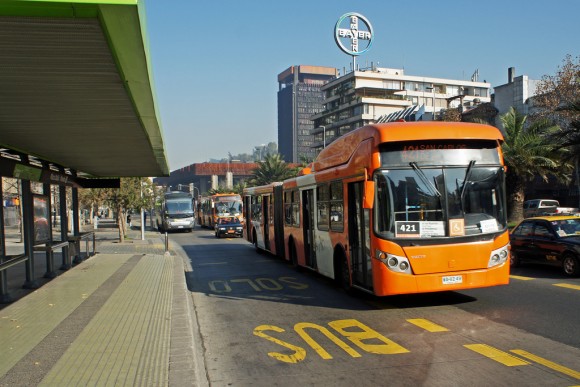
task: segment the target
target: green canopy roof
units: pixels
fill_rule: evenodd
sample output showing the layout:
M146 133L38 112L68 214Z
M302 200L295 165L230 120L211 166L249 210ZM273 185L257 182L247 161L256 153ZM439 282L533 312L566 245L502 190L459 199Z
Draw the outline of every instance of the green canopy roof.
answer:
M84 0L71 1L57 0L5 0L0 2L0 60L3 65L0 75L0 147L22 152L76 171L81 175L100 177L144 176L168 176L169 172L155 99L146 35L144 8L139 0L100 1Z

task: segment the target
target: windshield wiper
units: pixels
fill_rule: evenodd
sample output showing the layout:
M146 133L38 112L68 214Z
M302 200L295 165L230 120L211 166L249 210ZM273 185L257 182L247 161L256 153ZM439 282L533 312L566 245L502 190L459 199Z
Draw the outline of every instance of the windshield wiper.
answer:
M412 167L423 182L425 184L431 189L432 193L433 193L439 198L441 198L441 194L435 186L427 177L422 170L417 164L416 162L411 162L408 164Z
M473 167L475 165L476 161L477 160L471 160L467 168L466 173L464 178L464 182L462 188L460 197L461 201L462 209L465 213L464 206L464 198L466 190L467 184L470 179Z

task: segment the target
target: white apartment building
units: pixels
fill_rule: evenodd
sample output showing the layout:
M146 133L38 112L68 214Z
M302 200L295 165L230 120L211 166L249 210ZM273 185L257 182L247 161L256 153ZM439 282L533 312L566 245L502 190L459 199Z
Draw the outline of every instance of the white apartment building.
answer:
M433 120L442 109L473 106L491 101L491 86L488 82L469 81L405 75L403 69L380 68L372 67L371 69L354 71L330 81L321 88L325 95L323 111L310 117L315 126L313 147L318 152L336 138L359 127L372 123L383 122L392 119L391 113L401 112L401 118L408 120Z

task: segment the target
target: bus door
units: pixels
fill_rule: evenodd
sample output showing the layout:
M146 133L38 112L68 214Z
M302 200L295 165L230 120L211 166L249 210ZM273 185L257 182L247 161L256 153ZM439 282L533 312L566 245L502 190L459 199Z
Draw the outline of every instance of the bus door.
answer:
M314 202L313 204L314 192L315 191L312 189L302 191L302 202L303 224L303 238L304 242L305 264L307 267L316 268L316 259L314 247Z
M352 283L366 289L373 289L372 276L372 268L370 256L370 252L367 247L369 235L369 210L363 210L363 182L349 183L348 190L348 223L350 251L352 270Z
M265 250L270 251L269 230L270 225L269 224L269 210L270 196L265 194L262 198L262 205L263 211L262 215L263 223L263 231Z
M251 242L252 240L252 224L251 220L252 220L251 212L253 208L252 201L253 196L246 196L245 198L245 202L243 208L245 222L246 234L246 239Z

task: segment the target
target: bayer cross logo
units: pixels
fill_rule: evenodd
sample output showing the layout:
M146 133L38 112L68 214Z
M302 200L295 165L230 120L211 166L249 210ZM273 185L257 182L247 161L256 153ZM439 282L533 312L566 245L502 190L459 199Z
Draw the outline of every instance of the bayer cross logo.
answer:
M347 13L340 17L335 26L335 40L340 49L346 53L353 56L357 56L367 51L371 46L373 38L373 31L370 22L363 16L357 13ZM362 41L364 48L361 49L360 44ZM341 28L341 24L345 24L345 28ZM349 23L342 23L347 19ZM347 42L347 45L343 44L343 40Z

